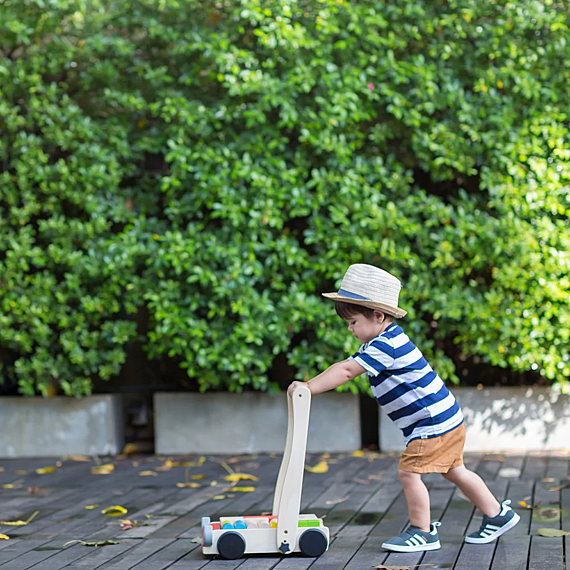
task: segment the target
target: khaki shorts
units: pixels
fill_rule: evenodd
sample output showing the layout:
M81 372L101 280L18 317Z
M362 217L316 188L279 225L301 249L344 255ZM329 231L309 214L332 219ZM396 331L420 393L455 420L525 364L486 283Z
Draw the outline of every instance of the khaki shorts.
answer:
M401 456L399 464L399 469L410 472L419 473L447 473L449 470L463 465L463 452L465 440L465 425L463 422L460 426L440 436L424 439L415 439L410 442Z

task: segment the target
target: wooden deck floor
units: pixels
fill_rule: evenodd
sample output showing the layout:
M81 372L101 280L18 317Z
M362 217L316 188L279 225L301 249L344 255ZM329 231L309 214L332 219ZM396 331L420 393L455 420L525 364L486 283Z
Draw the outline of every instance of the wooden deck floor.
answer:
M445 568L459 570L564 570L570 544L568 536L551 538L537 535L537 530L546 527L570 530L569 454L532 455L470 455L465 459L469 467L480 473L500 500L508 496L522 517L521 523L496 543L485 545L465 545L463 535L479 527L480 517L468 501L439 475L425 477L431 489L432 519L441 521L440 534L442 549L424 554L390 554L381 550L381 543L407 526L406 504L397 478L397 456L365 453L362 457L350 455L308 456L308 466L326 460L330 470L323 474L306 472L301 510L323 516L332 534L330 549L318 559L294 556L253 556L235 561L206 558L202 555L199 540L201 518L270 512L280 456L207 457L201 466L175 466L166 461L199 463L199 457L152 457L102 458L99 462L115 466L110 474L92 474L96 461L26 459L0 461L0 522L25 521L38 511L29 524L17 526L0 525L0 532L11 538L0 542L0 570L131 570L236 570L360 570L376 568ZM255 486L255 492L232 491L224 478L230 470L255 475L259 481L239 481L238 486ZM117 518L102 514L101 509L119 505L129 512ZM115 541L119 544L91 547L73 540L89 542ZM139 522L133 529L121 530L121 519ZM176 483L195 483L201 486L180 488ZM51 472L40 474L36 469L55 467Z

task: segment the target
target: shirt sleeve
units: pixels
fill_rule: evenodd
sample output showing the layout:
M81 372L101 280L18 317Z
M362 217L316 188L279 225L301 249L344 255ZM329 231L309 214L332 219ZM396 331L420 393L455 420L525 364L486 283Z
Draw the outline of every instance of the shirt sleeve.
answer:
M376 340L371 343L363 350L362 349L348 358L354 360L364 368L370 376L376 376L383 371L392 367L395 359L394 348L389 344L380 340Z

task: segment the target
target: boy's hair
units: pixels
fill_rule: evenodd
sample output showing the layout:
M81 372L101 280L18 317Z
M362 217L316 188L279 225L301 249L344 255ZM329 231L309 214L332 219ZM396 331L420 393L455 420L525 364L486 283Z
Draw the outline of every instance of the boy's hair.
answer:
M371 319L374 313L374 309L362 306L344 302L340 301L335 301L335 309L337 313L342 319L347 320L356 315L361 314L365 316L366 318ZM385 314L386 318L390 316Z

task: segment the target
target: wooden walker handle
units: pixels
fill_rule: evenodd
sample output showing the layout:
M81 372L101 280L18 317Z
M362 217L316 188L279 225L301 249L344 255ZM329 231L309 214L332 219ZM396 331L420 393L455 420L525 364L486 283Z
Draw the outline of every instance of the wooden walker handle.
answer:
M298 385L291 396L288 395L288 426L286 443L275 491L272 514L277 517L277 549L284 554L292 552L294 548L297 535L306 450L311 398L310 389L305 385Z

